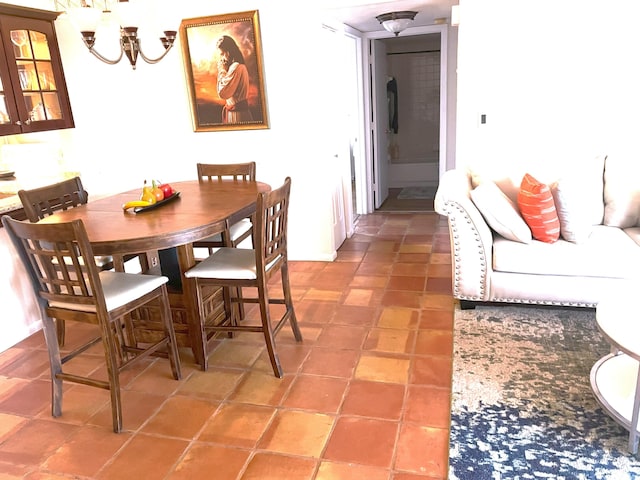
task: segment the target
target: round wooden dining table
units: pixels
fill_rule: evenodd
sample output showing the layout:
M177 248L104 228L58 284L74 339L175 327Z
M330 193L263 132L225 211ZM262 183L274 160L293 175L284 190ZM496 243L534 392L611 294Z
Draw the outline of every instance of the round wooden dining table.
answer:
M102 198L65 211L59 211L41 220L40 223L59 223L79 219L83 221L95 255L112 255L117 270L124 270L124 257L135 255L141 256L144 273L161 273L178 280L174 282L169 294L176 333L180 344L191 346L196 361L202 366L204 362L203 327L200 323L194 280L183 277L184 272L196 264L192 243L225 231L228 225L255 212L258 193L270 191L271 187L265 183L253 181L212 179L170 183L177 195L172 199L152 208L135 213L131 210L124 211L122 207L126 202L140 198L141 188ZM211 295L212 301L222 301L220 296Z

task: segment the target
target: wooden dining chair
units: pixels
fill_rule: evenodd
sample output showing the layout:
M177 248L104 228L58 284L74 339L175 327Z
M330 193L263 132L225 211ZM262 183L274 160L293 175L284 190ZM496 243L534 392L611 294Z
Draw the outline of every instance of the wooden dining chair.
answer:
M216 332L234 332L239 331L262 332L275 376L281 378L283 373L276 350L275 336L288 320L296 341L302 341L302 337L295 314L290 288L287 249L287 234L288 212L291 182L288 176L283 185L269 192L258 194L254 226L255 249L242 249L226 247L221 248L186 272L185 277L195 279L199 309L202 343L205 354L205 371L207 366L208 343L215 339ZM225 319L217 324L213 324L210 309L205 308L205 289L211 286L224 287ZM237 302L258 304L260 313L260 325L252 325L246 320L240 324L236 316L236 309L230 306ZM277 272L281 274L282 297L271 298L268 289L268 282ZM269 309L272 304L285 305L285 312L273 325ZM233 294L241 287L254 287L257 291L257 296L250 297Z
M199 241L193 243L194 252L199 259L201 257L197 255L198 249L205 248L208 252L205 256L211 255L215 249L222 247L237 247L246 239L253 236L253 217L245 217L240 219L231 219L226 228L224 234L217 234ZM231 179L237 181L256 181L256 162L247 162L245 163L223 164L211 164L197 163L197 171L199 182L207 181L211 182L220 181L224 179ZM240 302L236 305L241 320L245 317L244 303ZM237 295L242 297L242 290L238 288Z
M88 194L83 187L80 177L75 177L64 180L54 184L28 190L22 189L18 191L18 195L22 203L27 219L34 223L47 216L59 210L66 210L88 202Z
M99 270L83 224L81 220L64 223L41 224L18 221L4 215L2 222L26 269L35 293L43 325L43 330L49 356L52 384L52 415L58 418L62 413L63 381L72 382L109 390L114 433L122 430L122 407L120 391L120 371L154 354L168 355L174 379L181 379L181 367L166 286L167 277L155 275L142 275L120 272ZM87 323L98 326L100 335L61 357L54 319ZM82 376L79 369L67 369L68 363L88 349L100 341L103 347L108 380L101 380L93 376ZM163 324L163 335L159 341L151 343L136 342L136 325L130 313L143 306L153 309ZM61 260L69 257L69 262Z
M88 193L84 188L80 177L76 176L56 183L32 189L22 189L17 192L28 220L35 223L42 219L59 211L67 210L88 203ZM149 268L145 255L128 255L124 257L115 257L108 255L95 256L96 263L101 271L116 268L121 271L125 270L125 263L137 258L140 264L140 268L131 263L131 271L136 273L140 269L145 270ZM56 323L58 331L58 340L61 347L65 344L65 334L64 321L60 320Z
M76 176L56 183L32 189L22 189L17 192L23 206L26 217L29 221L34 223L58 211L65 210L79 206L88 202L88 193L83 187L80 177ZM108 270L114 268L113 256L98 256L94 259L100 270ZM57 321L58 339L60 346L64 345L65 337L64 320Z
M230 179L238 181L256 181L256 166L255 162L249 162L245 163L225 164L211 164L197 163L197 172L199 181L208 181L213 182L225 179ZM252 219L249 217L236 220L232 219L225 239L221 233L200 241L194 242L194 248L207 248L209 255L213 253L213 248L228 247L236 247L243 241L252 235Z

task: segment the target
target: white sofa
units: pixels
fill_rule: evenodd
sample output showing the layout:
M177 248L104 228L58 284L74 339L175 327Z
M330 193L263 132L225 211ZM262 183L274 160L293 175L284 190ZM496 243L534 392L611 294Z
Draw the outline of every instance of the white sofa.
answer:
M585 307L595 307L601 298L637 277L640 270L640 161L609 156L596 157L562 178L546 179L554 190L555 205L560 219L562 237L551 243L535 240L504 238L522 234L522 225L513 215L520 216L517 200L522 172L509 176L472 172L467 169L448 170L441 178L435 201L435 211L448 217L453 263L453 294L466 309L476 302L501 302ZM504 202L483 202L473 198L481 185L497 185L514 207L515 212L509 212ZM567 241L564 236L571 238L571 229L581 222L582 238ZM570 192L562 202L555 196L559 191ZM503 225L495 216L508 218Z

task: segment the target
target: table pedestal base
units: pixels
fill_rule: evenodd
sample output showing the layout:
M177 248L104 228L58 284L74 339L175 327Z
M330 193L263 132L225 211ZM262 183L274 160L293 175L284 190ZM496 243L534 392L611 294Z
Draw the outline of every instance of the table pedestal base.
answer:
M638 361L623 353L615 352L601 358L592 368L590 376L591 385L596 399L609 415L619 424L630 432L628 446L630 452L635 454L638 449L638 420L640 409L640 382Z
M186 306L183 295L179 293L169 293L171 311L178 345L182 347L191 347L193 350L192 339L192 334ZM136 321L135 335L139 342L143 343L156 341L163 336L161 323L157 321L158 313L153 311L152 307L145 308L136 310L132 315ZM225 316L223 296L222 288L215 287L205 290L206 296L204 300L205 309L210 309L216 312L215 318L215 322L220 322L224 320ZM196 349L194 349L194 355L199 364L200 363Z

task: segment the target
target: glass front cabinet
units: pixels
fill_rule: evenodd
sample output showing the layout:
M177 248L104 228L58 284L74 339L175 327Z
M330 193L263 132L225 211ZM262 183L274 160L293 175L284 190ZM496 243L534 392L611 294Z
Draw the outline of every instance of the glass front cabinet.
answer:
M43 10L14 6L0 3L0 45L2 52L0 59L0 135L6 135L69 128L74 126L55 30L54 22L59 13Z

